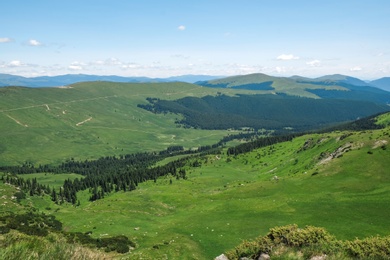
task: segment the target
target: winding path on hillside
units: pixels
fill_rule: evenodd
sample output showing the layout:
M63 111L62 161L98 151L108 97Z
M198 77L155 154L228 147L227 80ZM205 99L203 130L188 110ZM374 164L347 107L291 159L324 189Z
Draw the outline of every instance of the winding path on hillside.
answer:
M5 109L0 110L0 113L8 112L27 109L42 107L47 108L45 109L50 110L49 106L60 104L65 104L81 102L97 100L102 99L112 98L116 98L119 96L117 95L108 95L106 96L102 96L90 98L79 99L67 101L60 101L51 103L47 103L41 104L15 108ZM163 95L169 96L177 94L182 94L184 93L193 94L188 92L204 87L198 86L191 89L181 91L164 93ZM136 94L130 95L127 97L147 96L145 97L155 94L153 93L138 94L140 93ZM208 93L204 93L202 94L206 94Z
M25 127L29 127L28 126L27 124L23 124L18 120L14 118L7 114L6 115L6 116L14 121L18 124Z
M15 108L7 109L0 110L0 113L15 111L20 110L35 108L40 107L44 107L48 110L50 110L49 105L51 106L53 105L60 104L64 104L82 102L96 100L110 98L115 98L119 96L115 95L112 95L110 96L104 96L92 98L79 99L75 100L65 101L61 101L50 103L41 104Z
M93 117L89 117L89 118L76 124L76 126L79 126L93 119L91 118Z

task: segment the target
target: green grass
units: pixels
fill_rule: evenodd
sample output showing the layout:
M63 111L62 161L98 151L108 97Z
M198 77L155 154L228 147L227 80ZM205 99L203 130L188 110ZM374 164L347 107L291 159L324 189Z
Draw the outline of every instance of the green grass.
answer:
M74 180L75 178L82 179L83 177L82 175L74 174L63 174L43 173L35 173L37 174L19 175L22 177L26 180L28 179L32 179L36 178L38 183L42 184L43 185L48 185L52 188L54 188L57 190L63 185L65 180L70 179L70 180Z
M203 160L203 167L187 169L188 180L177 180L168 176L157 180L140 184L135 191L114 193L104 199L93 202L88 201L89 195L87 191L77 193L82 205L78 207L67 205L57 206L52 203L48 197L43 200L39 198L29 198L23 204L35 205L48 214L53 214L64 223L65 231L93 231L92 236L99 237L124 234L137 243L138 247L128 255L132 259L210 259L235 247L244 239L251 239L266 234L269 228L295 223L301 226L311 225L325 228L339 239L347 239L362 238L373 235L387 235L390 228L390 210L388 206L390 202L389 172L390 166L390 149L377 143L390 142L390 128L380 130L360 132L349 135L345 132L306 135L287 142L259 149L250 153L228 158L226 155L210 156ZM318 164L321 153L330 153L347 144L353 145L351 150L325 164Z
M177 99L186 96L195 96L216 95L218 91L228 95L233 95L237 93L252 93L248 91L219 90L183 83L156 83L144 84L97 82L88 82L74 85L70 88L0 88L0 95L0 165L19 165L26 161L30 161L36 164L50 164L59 163L72 157L78 160L93 159L103 156L125 154L143 151L160 151L171 145L180 145L189 148L216 143L230 131L221 131L201 130L178 128L174 123L178 115L168 114L154 114L138 107L137 104L147 104L146 97L155 97L165 99Z
M276 92L281 93L285 93L289 95L306 97L313 98L320 98L314 94L307 91L307 89L320 89L325 87L323 86L312 84L306 84L300 83L295 80L290 78L269 76L264 74L258 73L248 75L227 77L225 78L208 81L209 84L216 85L226 85L227 88L231 88L237 86L256 83L272 82L272 86L275 90L267 91L262 91L265 93L274 93ZM343 87L338 86L327 86L326 88L330 90L347 90Z

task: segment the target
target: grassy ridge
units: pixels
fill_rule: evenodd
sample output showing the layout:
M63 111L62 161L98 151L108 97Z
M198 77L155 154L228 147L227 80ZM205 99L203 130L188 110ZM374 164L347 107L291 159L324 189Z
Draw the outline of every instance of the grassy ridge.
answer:
M96 82L74 84L69 88L19 88L13 87L0 89L0 159L0 165L20 164L27 160L37 164L57 163L73 157L79 159L85 159L96 158L107 155L131 153L141 151L155 151L162 150L171 145L181 145L189 148L214 143L220 140L229 131L208 131L177 128L174 122L178 116L169 114L163 115L156 115L137 107L137 104L147 103L146 97L158 97L170 100L188 96L201 97L205 95L216 95L217 90L184 83L157 83L143 84ZM250 93L245 91L221 90L226 94L230 95L236 93Z
M311 225L325 228L339 239L363 238L372 235L387 235L390 227L389 216L390 191L388 170L390 166L388 145L390 128L363 132L340 132L305 135L288 142L278 144L234 157L224 155L212 156L202 159L202 167L187 169L188 180L175 180L170 184L170 176L153 181L140 184L136 190L129 193L118 192L96 202L88 202L88 191L78 194L82 206L75 208L69 205L58 206L52 204L49 198L31 198L23 202L37 205L42 211L54 215L63 222L66 229L70 231L92 232L94 237L124 234L137 242L138 246L129 256L133 259L160 259L166 257L173 259L210 259L238 245L242 239L250 239L266 233L270 227L285 225L295 223L300 226Z
M300 83L292 78L279 77L275 77L259 73L245 75L239 76L235 76L212 80L204 82L199 82L200 86L201 85L212 87L229 88L236 88L240 86L253 84L270 83L274 89L267 92L271 94L276 92L280 93L284 93L289 95L305 97L314 98L320 98L306 89L321 89L325 87L314 84L306 84ZM336 86L327 86L326 88L330 90L348 90L341 86L334 85Z

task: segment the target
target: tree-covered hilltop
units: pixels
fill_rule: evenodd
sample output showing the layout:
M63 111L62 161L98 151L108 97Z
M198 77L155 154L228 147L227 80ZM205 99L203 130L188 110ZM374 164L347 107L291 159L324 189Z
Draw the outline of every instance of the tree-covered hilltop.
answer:
M148 98L149 104L144 105L140 103L138 106L154 113L165 113L169 112L178 114L182 114L185 117L176 121L176 123L187 127L206 129L239 129L245 127L251 127L256 129L260 129L264 128L268 129L281 130L288 128L292 129L296 132L312 129L317 129L337 123L354 120L360 117L364 117L381 112L390 110L388 106L365 101L334 99L315 99L296 97L278 94L280 95L247 95L229 96L225 95L211 96L206 96L201 98L193 97L187 97L176 100L165 100L153 98Z

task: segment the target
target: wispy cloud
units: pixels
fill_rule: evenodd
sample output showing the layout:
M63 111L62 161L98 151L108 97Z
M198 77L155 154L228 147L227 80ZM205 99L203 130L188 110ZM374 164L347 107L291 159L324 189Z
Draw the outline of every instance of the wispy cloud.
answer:
M187 28L183 25L179 25L181 26L178 26L178 30L183 31Z
M359 66L354 66L356 67L350 68L350 71L355 72L356 71L360 71L363 69Z
M82 70L83 69L82 66L76 65L70 65L69 64L68 69L73 70Z
M308 65L314 67L320 67L321 65L321 61L316 59L317 60L313 60L305 63Z
M10 38L4 37L6 38L0 38L0 43L6 43L14 41Z
M19 60L14 60L12 61L8 64L8 67L21 67L26 65Z
M174 54L170 56L173 58L185 59L189 59L191 57L186 55L180 54Z
M40 46L43 44L38 41L34 39L30 39L28 42L28 45L33 46Z
M108 58L110 59L103 60L99 60L90 62L90 65L108 66L119 66L123 64L123 62L116 58Z
M277 59L278 60L296 60L300 59L299 57L292 54L282 54L278 56Z
M85 64L81 62L75 61L76 62L72 62L71 65L68 66L68 69L77 71L78 70L83 70L83 67Z

